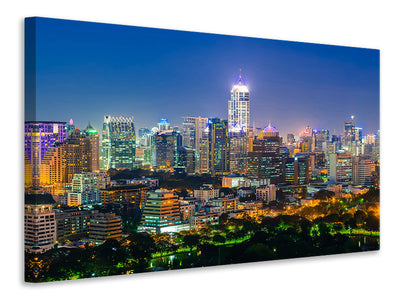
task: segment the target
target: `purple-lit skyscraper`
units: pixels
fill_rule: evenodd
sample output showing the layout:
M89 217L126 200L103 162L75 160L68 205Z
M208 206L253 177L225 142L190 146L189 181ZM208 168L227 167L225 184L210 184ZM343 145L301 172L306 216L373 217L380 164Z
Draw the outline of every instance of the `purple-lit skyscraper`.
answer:
M62 143L67 137L66 122L46 122L25 122L25 185L32 186L36 189L40 187L40 166L45 156L51 147L54 147L58 143Z

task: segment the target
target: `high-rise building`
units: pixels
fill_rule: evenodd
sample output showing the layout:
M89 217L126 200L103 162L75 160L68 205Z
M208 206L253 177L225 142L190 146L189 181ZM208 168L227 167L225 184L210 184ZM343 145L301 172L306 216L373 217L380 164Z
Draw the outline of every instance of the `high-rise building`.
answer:
M67 138L66 123L64 122L25 122L25 186L38 188L41 186L40 177L40 167L48 152L51 148L55 147L57 143L62 143Z
M110 186L100 191L101 195L101 202L104 204L119 203L124 205L127 207L131 207L136 208L142 210L144 206L146 199L146 194L149 188L142 184L125 184L121 185L116 185Z
M284 163L283 154L281 151L282 140L277 130L269 124L253 142L253 151L248 153L248 177L255 179L270 179L270 183L275 184L285 181L283 173L284 169Z
M104 116L102 143L102 151L103 169L116 168L126 168L130 169L134 168L136 140L134 124L134 117L124 117Z
M92 150L91 146L90 141L83 132L76 128L63 143L58 146L62 148L62 158L65 165L65 171L63 181L63 183L72 183L72 180L75 174L80 173L93 171L91 170L92 164Z
M205 130L205 137L200 140L199 152L199 156L198 173L201 174L205 173L209 173L209 166L210 168L209 159L210 159L209 152L208 130Z
M353 180L353 161L351 153L342 150L337 152L338 153L329 154L329 160L328 164L329 164L328 172L329 180L334 183L351 184Z
M203 141L207 136L204 132L208 122L208 118L198 117L183 117L184 120L182 126L182 146L187 147L194 149L195 153L195 173L201 173L200 162L200 158L201 156L200 151Z
M105 173L87 172L74 174L72 182L72 188L71 192L68 192L67 205L72 206L88 205L102 202L101 201L101 195L100 190L105 189L110 178L106 176Z
M209 154L209 171L212 176L228 175L230 172L230 145L228 133L228 124L227 120L221 120L217 118L209 119L207 127L208 134Z
M353 165L353 174L354 182L352 182L356 185L368 186L372 186L374 183L374 173L376 169L375 163L373 162L369 156L359 156L354 158Z
M246 135L250 129L250 105L249 90L246 83L240 74L231 90L231 96L228 102L228 131L231 132L233 131L238 132L243 131Z
M158 130L160 131L164 131L172 129L170 128L170 124L166 118L162 118L158 124Z
M327 143L327 136L325 132L325 131L318 130L315 134L315 151L320 152L326 151Z
M352 117L352 121L345 122L344 127L344 133L343 140L345 144L349 142L353 141L357 138L355 136L356 134L355 125L353 121L353 115Z
M182 168L182 172L183 171L188 175L194 175L195 173L195 161L196 157L195 154L195 150L189 147L178 147L178 168Z
M178 196L174 195L174 193L170 191L162 189L158 189L147 193L147 198L145 206L143 210L142 217L138 231L144 231L148 230L154 233L171 232L175 232L181 223Z
M296 142L294 134L290 133L288 133L287 136L287 144L290 145L294 145Z
M29 253L43 253L53 248L56 241L56 227L55 214L53 210L53 206L55 202L51 194L37 193L35 194L25 194L24 224L25 228L25 251Z
M229 133L230 143L230 172L238 174L247 174L248 161L249 141L249 136L243 131L238 132L232 131Z
M297 184L298 173L298 169L296 164L295 163L295 159L291 157L289 158L287 158L284 163L284 183L292 185Z
M89 144L89 150L91 154L91 164L90 169L93 173L99 171L100 153L100 145L99 134L97 130L93 128L91 124L89 123L85 130L83 131L85 134Z
M122 238L122 231L121 218L117 216L113 213L106 213L104 214L100 213L92 216L90 220L89 233L89 239L98 242L103 242L110 239L121 240Z
M154 135L154 143L155 161L155 165L157 168L173 170L174 167L177 166L178 160L178 148L181 146L182 140L180 133L172 130L166 130L158 132Z
M310 126L307 126L306 129L301 132L300 133L300 151L303 152L313 152L315 149L315 136L314 132Z
M74 129L63 143L56 143L46 154L40 166L40 180L43 189L54 194L60 195L64 193L66 184L71 184L75 174L92 171L92 167L96 167L97 163L93 164L92 160L93 154L95 157L97 152L93 146L93 141L95 141L95 137L90 138L84 133L78 129Z
M298 174L295 178L295 184L301 185L310 183L312 168L311 158L309 154L307 153L297 153L295 157L294 158L294 162L295 174Z

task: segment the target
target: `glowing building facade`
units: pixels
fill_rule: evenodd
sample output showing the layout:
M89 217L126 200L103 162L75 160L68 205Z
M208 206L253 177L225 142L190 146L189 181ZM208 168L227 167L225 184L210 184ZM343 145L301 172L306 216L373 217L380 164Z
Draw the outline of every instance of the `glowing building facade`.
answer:
M62 143L67 137L66 122L26 122L25 125L25 185L37 188L41 187L40 176L40 167L47 154L51 148L55 147L57 143Z
M230 143L230 170L232 173L243 174L247 173L247 155L249 148L250 115L250 110L249 91L245 81L240 74L231 91L231 97L228 103L228 128Z
M206 125L207 127L208 118L198 117L183 117L184 120L182 126L182 146L192 148L195 152L195 173L200 173L204 172L204 168L201 168L201 162L200 164L201 156L204 160L204 152L203 155L200 154L202 146L207 138L205 131Z
M238 132L243 131L244 133L248 133L250 126L250 110L249 91L247 86L244 80L240 74L235 82L233 87L231 91L231 97L228 103L228 132Z
M212 176L216 176L227 175L230 173L230 144L228 132L228 124L227 120L221 120L217 118L209 119L207 129L208 133L209 155L209 171Z
M180 133L172 130L167 130L165 131L157 132L154 136L155 166L160 169L165 169L173 171L173 169L178 163L178 149L182 143L182 139Z
M248 153L249 164L248 169L248 176L253 179L269 179L271 184L277 184L284 180L284 160L282 159L281 146L282 140L277 130L269 124L253 142L253 147L252 151Z
M100 157L99 159L100 153L100 146L99 141L100 143L99 135L98 131L91 126L90 121L89 123L85 130L83 131L88 141L91 155L91 163L90 170L93 172L99 171L99 167Z
M53 198L50 194L25 194L24 224L25 230L25 251L29 253L42 253L51 249L54 247L56 240L56 227L55 214L53 210L53 206L55 202Z
M179 225L181 224L180 211L178 197L172 192L167 190L161 189L160 189L147 193L147 198L145 206L143 210L142 217L140 225L138 229L140 231L150 231L154 233L170 232L179 231Z
M134 117L125 117L121 116L117 117L111 116L105 116L103 125L102 148L102 168L106 170L110 168L126 168L131 169L134 167L135 159L135 153L136 141L134 123Z

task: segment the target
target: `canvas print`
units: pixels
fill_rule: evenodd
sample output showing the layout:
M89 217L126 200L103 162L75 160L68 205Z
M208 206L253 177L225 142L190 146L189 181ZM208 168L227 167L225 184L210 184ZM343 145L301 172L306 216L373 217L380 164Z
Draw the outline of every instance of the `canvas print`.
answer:
M25 281L44 282L172 270L378 250L380 246L380 211L379 50L161 29L34 17L25 19L25 113L24 152L25 170L24 221Z

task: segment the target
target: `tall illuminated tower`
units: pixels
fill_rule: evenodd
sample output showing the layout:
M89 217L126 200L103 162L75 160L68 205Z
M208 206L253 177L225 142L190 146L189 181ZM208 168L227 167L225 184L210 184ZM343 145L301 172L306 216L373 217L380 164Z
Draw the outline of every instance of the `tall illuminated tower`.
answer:
M67 137L66 122L25 122L25 186L32 186L36 189L41 186L40 176L40 168L47 153L58 143L63 143Z
M249 91L245 81L240 74L235 82L233 87L231 91L231 97L228 103L228 132L238 132L242 131L247 134L250 128L250 112Z
M247 172L247 155L249 142L248 140L250 128L250 113L249 90L240 73L239 76L235 82L231 92L231 97L228 103L228 129L230 141L230 172L238 174L242 174Z
M207 128L208 134L209 156L209 171L212 176L216 176L227 175L230 173L230 142L228 132L227 120L221 120L218 118L209 119Z
M134 165L135 157L136 139L134 125L134 117L123 117L105 116L103 125L102 148L102 165L103 169L116 168L125 168L132 169Z

